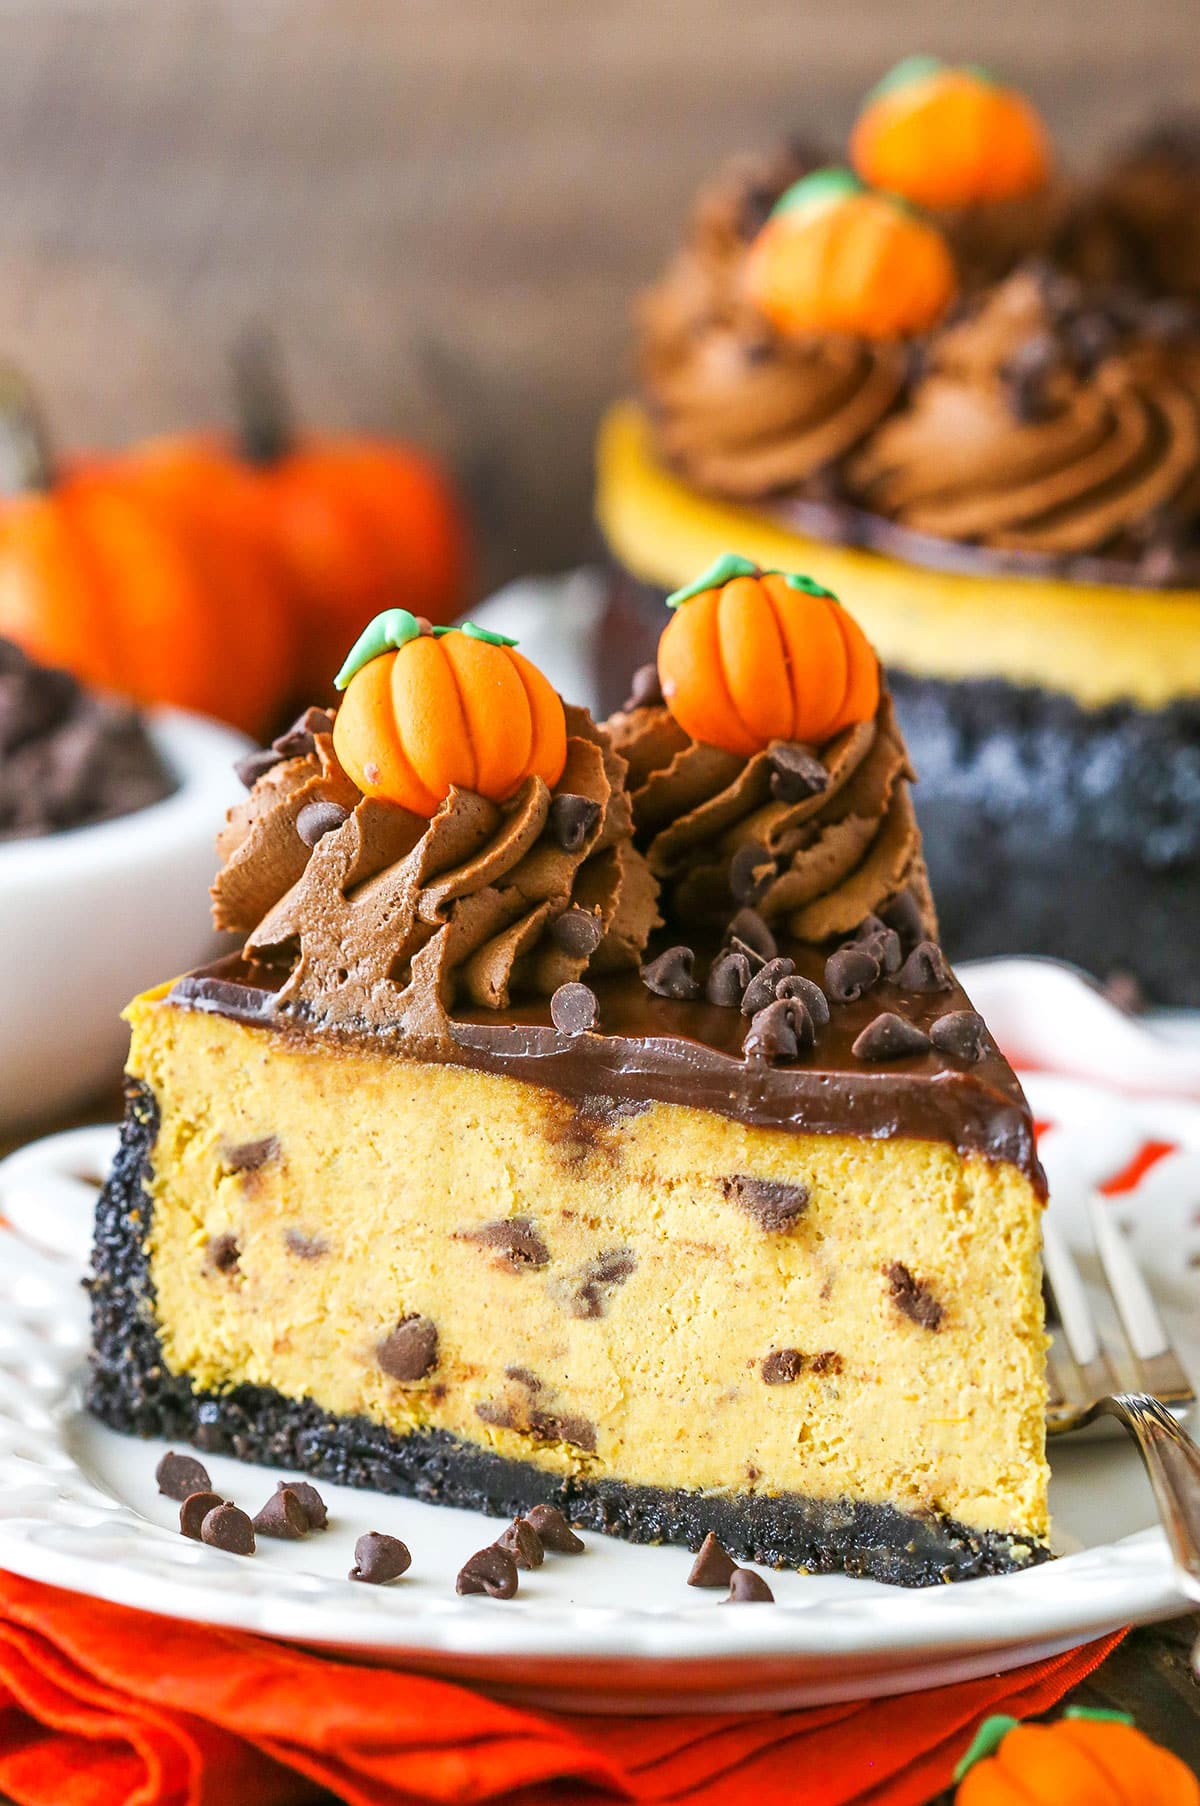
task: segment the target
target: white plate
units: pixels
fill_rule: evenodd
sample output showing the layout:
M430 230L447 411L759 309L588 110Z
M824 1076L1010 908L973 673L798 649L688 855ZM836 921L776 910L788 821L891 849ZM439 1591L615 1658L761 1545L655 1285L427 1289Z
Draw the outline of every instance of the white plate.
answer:
M1170 1616L1183 1608L1138 1458L1123 1441L1053 1446L1056 1563L1022 1574L914 1592L843 1578L771 1574L777 1608L753 1613L686 1589L689 1553L589 1536L584 1557L551 1557L510 1603L454 1596L454 1577L465 1557L495 1537L497 1522L474 1514L322 1485L334 1524L302 1545L264 1542L248 1561L181 1539L174 1504L157 1496L152 1474L162 1448L122 1438L93 1423L79 1407L87 1328L81 1279L94 1185L113 1147L113 1130L86 1130L38 1144L0 1165L0 1200L10 1225L0 1231L0 1566L110 1601L463 1678L505 1697L571 1710L636 1712L774 1708L901 1692L1005 1670L1128 1624ZM1113 1207L1126 1224L1193 1371L1200 1371L1200 1235L1200 1103L1154 1097L1120 1098L1090 1082L1037 1074L1027 1085L1035 1115L1054 1124L1043 1147L1063 1228L1082 1253L1087 1237L1080 1202L1087 1186L1121 1170L1146 1138L1178 1142L1181 1151L1162 1160ZM414 1552L410 1576L383 1590L348 1583L354 1539L367 1528L400 1534ZM283 1474L213 1458L207 1463L217 1488L254 1512Z

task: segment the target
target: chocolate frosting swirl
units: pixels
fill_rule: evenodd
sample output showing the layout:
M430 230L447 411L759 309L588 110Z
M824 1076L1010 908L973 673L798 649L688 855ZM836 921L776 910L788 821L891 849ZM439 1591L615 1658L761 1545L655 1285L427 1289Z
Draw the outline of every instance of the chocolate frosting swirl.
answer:
M817 945L853 933L869 915L882 913L905 891L912 893L928 936L936 939L937 925L909 790L913 775L886 691L874 721L852 726L820 748L792 749L778 743L748 760L690 739L661 705L614 715L608 725L628 764L636 829L652 872L661 880L673 921L725 925L740 904L751 904L769 924L781 926L796 940ZM811 793L790 799L781 778L798 751L811 755Z
M431 821L359 792L338 765L329 734L315 734L313 751L272 767L231 815L220 841L226 863L213 888L216 924L248 933L244 957L260 966L288 969L276 993L276 1010L345 1027L363 1025L444 1043L449 1012L457 1005L497 1011L519 996L550 996L558 986L585 975L636 967L657 920L657 885L634 843L624 761L585 711L567 707L568 761L554 792L532 776L503 808L468 790L452 789ZM313 803L335 805L335 822L310 848L297 828L302 812Z

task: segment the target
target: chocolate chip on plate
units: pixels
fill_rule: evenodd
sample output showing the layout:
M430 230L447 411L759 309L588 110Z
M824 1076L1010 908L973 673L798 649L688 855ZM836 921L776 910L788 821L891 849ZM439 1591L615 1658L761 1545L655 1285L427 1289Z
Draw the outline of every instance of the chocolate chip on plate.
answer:
M479 1551L466 1562L456 1578L456 1590L459 1595L481 1594L500 1599L509 1599L516 1595L518 1584L518 1572L514 1557L505 1549L494 1544Z
M247 1556L255 1553L255 1537L252 1521L247 1514L231 1502L226 1502L214 1508L204 1517L201 1528L201 1539L204 1543L230 1553Z
M710 968L704 993L709 1002L720 1007L740 1007L745 991L751 980L751 966L747 955L737 950L728 950L717 957Z
M309 1534L309 1524L307 1512L292 1490L285 1487L273 1493L252 1521L255 1534L286 1540L301 1540Z
M774 1595L766 1581L754 1570L739 1567L732 1573L727 1603L743 1602L774 1602Z
M947 991L953 988L953 980L944 955L936 943L927 939L917 944L907 958L896 976L896 982L900 988L917 993Z
M752 907L742 907L732 918L725 933L731 945L740 943L763 961L775 958L779 950L775 937L762 915Z
M737 1565L713 1532L708 1532L697 1554L687 1579L688 1586L700 1588L717 1588L727 1586L737 1569Z
M746 989L740 1005L743 1014L753 1016L773 1002L778 994L777 985L794 974L795 966L791 958L777 957L770 960L754 975Z
M931 1043L941 1052L969 1063L979 1062L988 1050L989 1038L984 1020L977 1012L969 1010L947 1012L933 1022L929 1032Z
M299 1480L277 1482L277 1493L286 1490L291 1492L306 1514L310 1531L325 1530L328 1525L328 1514L326 1505L317 1490L311 1483Z
M171 1450L161 1458L154 1472L160 1494L180 1502L199 1492L212 1490L210 1476L201 1462L190 1455L181 1455Z
M358 1537L355 1547L355 1565L349 1572L348 1579L369 1584L385 1584L402 1576L411 1567L411 1553L401 1540L386 1534L372 1531Z
M795 803L820 793L828 787L830 773L811 750L802 744L777 740L768 745L767 754L771 769L770 790L773 797L786 803Z
M596 994L585 983L574 981L558 986L551 999L550 1011L553 1024L562 1033L575 1036L595 1029L598 1019L598 1005Z
M201 1529L205 1518L214 1510L224 1503L220 1495L206 1489L189 1495L180 1505L180 1531L184 1536L197 1541L201 1541Z
M573 853L581 850L593 832L600 818L601 810L599 803L587 797L573 793L562 793L552 800L549 811L549 828L562 850Z
M908 1057L929 1051L930 1039L920 1028L895 1012L881 1012L858 1036L852 1044L852 1053L861 1060L874 1062Z
M497 1545L511 1555L519 1569L532 1570L542 1566L544 1559L544 1547L541 1537L526 1518L517 1517L497 1540Z
M588 958L598 947L603 936L603 927L598 917L589 910L576 907L568 909L550 925L550 934L556 944L572 957Z
M342 806L330 800L319 800L308 803L300 810L296 820L296 831L302 843L313 848L327 834L340 828L349 817L349 811Z
M653 994L674 1000L692 1000L700 994L700 985L693 975L694 953L691 948L680 945L668 949L644 966L641 971L642 981Z
M621 706L622 712L628 713L638 708L660 706L664 701L656 664L648 663L636 669L630 681L630 693Z
M827 959L824 974L824 990L830 1000L836 1003L850 1003L858 1000L877 983L881 975L880 964L869 948L856 944L849 944L838 949Z
M545 1548L553 1552L572 1555L584 1552L586 1545L575 1533L560 1510L548 1504L538 1504L525 1514L526 1520L536 1532Z

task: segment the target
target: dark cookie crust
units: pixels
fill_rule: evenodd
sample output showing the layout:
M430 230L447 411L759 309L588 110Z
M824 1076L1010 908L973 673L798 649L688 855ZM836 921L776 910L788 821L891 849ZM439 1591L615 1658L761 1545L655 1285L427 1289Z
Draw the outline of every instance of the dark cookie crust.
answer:
M193 1392L187 1380L168 1373L154 1325L154 1294L144 1245L151 1204L144 1185L158 1129L158 1107L148 1087L131 1080L120 1149L98 1206L92 1278L93 1349L87 1404L96 1416L120 1432L192 1443L202 1450L318 1476L344 1484L482 1511L500 1517L526 1516L537 1503L555 1504L575 1525L640 1542L673 1542L697 1549L711 1531L736 1558L778 1567L839 1571L911 1587L1006 1572L1046 1559L1049 1551L1030 1539L975 1532L952 1520L848 1501L816 1501L794 1496L724 1498L575 1477L562 1479L434 1431L401 1438L365 1418L334 1418L310 1402L289 1400L269 1389L242 1386L220 1396Z

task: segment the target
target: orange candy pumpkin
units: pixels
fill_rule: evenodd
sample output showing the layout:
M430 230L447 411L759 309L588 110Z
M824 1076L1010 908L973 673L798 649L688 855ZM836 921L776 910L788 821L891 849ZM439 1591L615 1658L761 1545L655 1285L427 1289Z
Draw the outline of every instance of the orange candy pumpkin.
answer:
M749 560L727 553L691 585L667 599L675 614L658 642L658 672L664 698L672 715L692 738L749 758L777 739L820 745L851 724L872 719L879 705L880 685L878 658L860 628L829 591L804 576L762 571Z
M1020 93L998 83L977 68L948 66L933 57L907 58L873 90L853 129L850 144L851 162L864 181L931 209L951 209L1027 196L1041 189L1050 177L1051 159L1048 137L1038 113Z
M395 802L421 816L432 816L453 785L477 792L497 803L506 802L529 776L538 775L552 788L561 776L566 762L566 730L563 703L544 676L514 648L516 643L472 625L430 631L407 610L393 609L375 619L359 639L335 681L345 693L334 722L334 748L343 767L365 794Z
M893 339L923 332L935 324L957 293L957 276L949 247L939 230L892 197L868 190L847 170L825 170L804 178L785 192L751 247L745 270L746 293L753 304L786 336L832 332L877 339Z
M955 1775L961 1778L955 1806L1200 1806L1200 1784L1183 1762L1139 1732L1125 1715L1069 1709L1062 1719L1050 1724L1021 1724L1005 1716L986 1720Z

